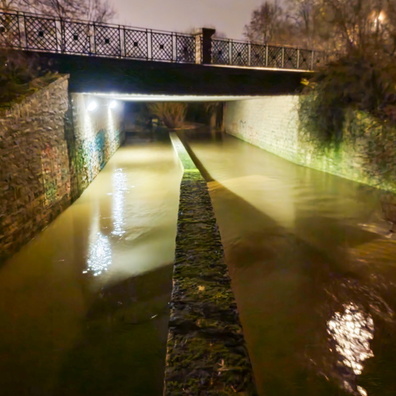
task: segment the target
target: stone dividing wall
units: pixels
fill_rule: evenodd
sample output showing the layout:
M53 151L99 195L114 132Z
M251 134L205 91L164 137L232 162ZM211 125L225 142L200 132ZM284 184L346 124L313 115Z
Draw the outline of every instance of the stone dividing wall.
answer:
M387 178L374 170L373 161L367 154L367 150L369 143L369 137L378 134L378 126L372 120L368 120L369 116L358 112L348 112L345 124L344 141L338 151L329 150L325 153L319 151L306 139L300 129L298 117L298 95L281 95L234 102L228 102L225 107L224 123L226 132L234 136L298 164L319 170L386 190L396 192L396 183L393 177ZM349 137L352 129L364 131L365 136L356 140ZM386 161L394 161L392 156Z
M248 355L234 297L232 293L229 275L224 259L224 253L206 182L197 168L177 135L171 134L172 143L182 163L184 170L180 191L180 199L173 280L167 350L166 365L163 396L192 395L229 395L233 394L256 395L251 365Z
M68 76L62 76L43 89L34 93L8 110L0 113L0 262L11 255L32 238L77 198L93 179L118 147L122 139L120 131L120 113L99 110L100 116L94 123L94 114L88 116L84 105L84 99L81 94L68 96Z

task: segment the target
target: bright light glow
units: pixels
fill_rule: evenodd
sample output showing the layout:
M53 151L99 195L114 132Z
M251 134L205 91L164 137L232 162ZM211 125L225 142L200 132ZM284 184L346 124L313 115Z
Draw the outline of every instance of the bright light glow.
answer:
M98 106L98 103L96 101L93 101L89 102L87 109L90 112L94 111Z
M157 94L144 94L134 93L128 94L118 93L103 93L97 92L95 93L86 93L84 94L90 97L94 96L99 98L103 98L111 101L115 100L119 105L120 101L130 101L137 102L141 101L148 102L155 102L162 101L160 102L173 101L198 102L217 102L221 101L222 102L243 100L250 99L257 99L264 98L264 95L233 95L235 96L227 95L179 95L171 94L167 95Z
M377 20L381 23L384 22L385 18L385 13L382 11L381 11L378 16Z
M110 109L116 109L114 108L118 107L118 105L117 101L113 100L112 100L109 105Z

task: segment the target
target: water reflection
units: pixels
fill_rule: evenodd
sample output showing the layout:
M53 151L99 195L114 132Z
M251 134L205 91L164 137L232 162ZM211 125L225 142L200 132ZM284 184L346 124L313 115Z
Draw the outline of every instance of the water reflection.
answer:
M376 191L337 177L297 166L226 135L221 135L221 139L210 143L204 134L193 136L185 136L194 154L211 177L210 192L221 234L226 258L254 372L258 394L269 396L315 396L320 395L395 396L396 345L394 313L396 305L395 241L386 238L389 228L383 218Z
M112 251L110 243L109 238L98 232L96 235L96 239L90 244L90 248L88 257L87 262L87 270L83 271L84 274L89 273L96 277L102 274L108 270L112 263Z
M113 176L113 186L114 192L112 204L113 225L114 229L113 228L112 234L116 236L122 236L125 232L124 208L125 204L125 193L127 190L127 179L125 174L122 168L115 169Z
M374 322L370 314L364 312L355 303L351 302L348 304L344 304L344 313L335 312L332 318L327 323L327 332L335 342L335 349L339 356L337 364L345 367L352 377L362 374L363 370L363 362L368 359L374 356L370 346L370 342L374 337ZM345 390L355 393L354 387L352 381L345 380L344 384ZM357 386L356 391L363 396L368 394L362 387Z

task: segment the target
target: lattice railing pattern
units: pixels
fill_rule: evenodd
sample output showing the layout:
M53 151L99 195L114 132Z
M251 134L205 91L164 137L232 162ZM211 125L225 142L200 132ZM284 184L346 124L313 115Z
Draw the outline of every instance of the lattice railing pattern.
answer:
M249 61L249 43L243 42L232 42L232 53L232 65L243 66L249 66L250 62Z
M81 21L48 17L27 13L8 11L0 11L0 47L16 48L25 50L75 54L90 56L99 56L170 62L225 65L244 67L256 67L313 70L325 64L326 58L325 53L311 50L222 39L211 38L202 34L185 34L159 31L155 30L108 24L103 24Z
M312 51L306 50L300 50L299 53L299 68L304 69L311 69L312 63Z
M99 55L104 55L117 57L121 57L121 42L120 29L116 27L111 27L103 25L98 25L94 24L94 35L95 49L95 53Z
M75 22L66 21L62 21L62 50L67 53L74 54L87 54L91 53L91 42L90 38L93 35L92 26L87 24Z
M313 69L315 69L319 68L325 64L326 58L324 54L325 53L314 51L313 50L312 59L313 59L312 64Z
M140 59L149 59L148 50L148 33L146 30L124 29L124 36L125 56L129 58Z
M288 47L284 48L284 59L283 66L284 68L293 69L297 69L298 55L298 50L294 48L286 48Z
M5 14L0 14L0 45L8 47L19 47L21 44L20 39L20 35L18 19L17 15L4 13Z
M220 64L228 65L231 63L230 60L230 41L226 40L218 40L214 39L213 41L212 39L212 63L216 64Z
M176 35L176 61L184 63L195 63L196 53L196 38L192 36Z
M266 61L267 57L266 55L267 51L267 47L263 45L255 44L251 44L250 50L251 48L250 61L250 65L254 67L264 67L267 65Z
M268 61L267 66L273 68L282 68L283 58L283 49L282 47L268 46Z
M152 58L153 60L172 61L173 59L173 34L161 33L151 33L151 44Z
M38 18L30 16L24 16L24 22L27 48L32 49L52 51L58 51L57 32L57 27L55 19L43 18Z

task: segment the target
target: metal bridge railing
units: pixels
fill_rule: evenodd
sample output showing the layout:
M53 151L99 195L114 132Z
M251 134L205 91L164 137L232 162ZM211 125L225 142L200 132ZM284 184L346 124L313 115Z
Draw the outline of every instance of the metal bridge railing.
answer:
M195 34L186 34L126 26L50 17L22 12L0 11L0 47L23 50L66 54L120 58L140 60L182 63L208 64L246 67L307 70L314 70L325 62L325 53L312 50L261 44L225 39L211 38L215 30L202 28L202 32Z

